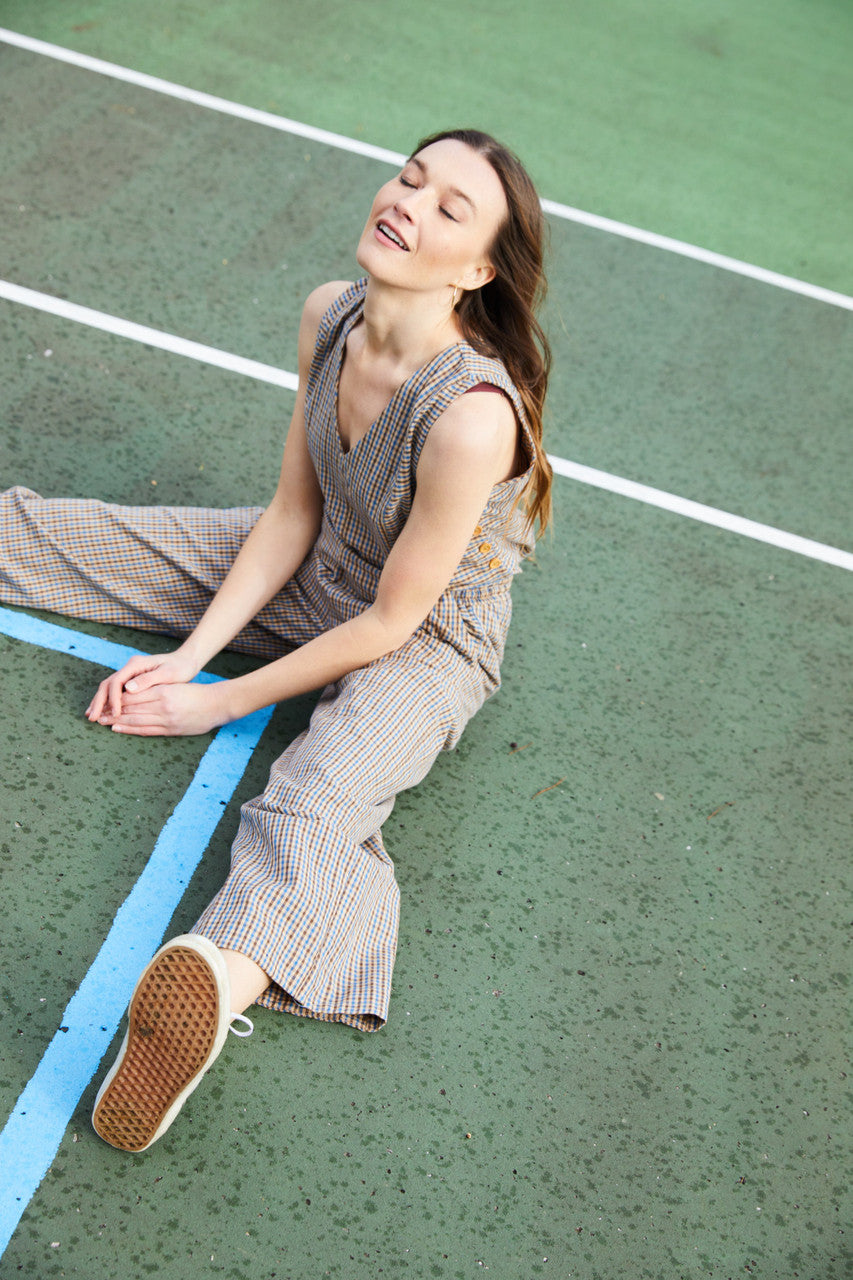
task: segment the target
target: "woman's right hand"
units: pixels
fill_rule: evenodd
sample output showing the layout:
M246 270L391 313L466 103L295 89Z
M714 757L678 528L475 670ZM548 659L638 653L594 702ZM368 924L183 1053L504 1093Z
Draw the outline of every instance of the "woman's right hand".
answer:
M85 713L89 721L108 724L121 714L123 692L135 693L142 692L155 685L189 683L198 672L198 666L179 649L173 653L157 655L139 655L131 659L118 671L101 682Z

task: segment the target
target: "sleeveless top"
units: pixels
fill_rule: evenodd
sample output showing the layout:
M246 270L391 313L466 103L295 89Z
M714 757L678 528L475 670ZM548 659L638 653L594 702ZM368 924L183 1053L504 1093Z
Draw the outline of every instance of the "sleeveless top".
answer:
M361 318L367 282L365 277L345 289L321 319L306 389L305 416L308 445L324 500L321 530L310 556L312 575L338 618L350 617L374 601L382 567L409 514L415 490L417 465L431 426L457 397L485 382L505 393L515 408L528 465L523 473L495 486L446 592L461 601L505 595L523 557L530 552L532 538L518 500L529 476L535 448L519 394L501 362L481 355L465 342L446 348L402 384L364 436L346 452L338 430L338 387L348 333Z

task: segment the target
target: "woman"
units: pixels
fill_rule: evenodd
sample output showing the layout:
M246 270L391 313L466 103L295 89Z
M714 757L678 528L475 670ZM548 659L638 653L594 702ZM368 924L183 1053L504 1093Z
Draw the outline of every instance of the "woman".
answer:
M190 933L163 946L136 984L125 1042L95 1101L94 1126L107 1143L141 1151L162 1135L221 1048L230 1025L252 1003L374 1031L386 1021L400 896L379 831L397 792L418 782L496 686L510 612L510 581L549 513L550 469L540 441L549 349L532 313L542 292L542 215L532 184L517 159L487 135L465 129L428 137L375 199L356 252L366 277L354 284L332 282L309 295L299 334L299 389L275 495L265 511L121 507L86 501L44 500L23 489L3 496L3 595L8 602L189 635L172 654L134 658L100 685L85 715L124 734L201 734L263 706L316 688L324 690L308 728L275 763L263 795L244 805L227 881ZM252 673L208 686L190 683L209 659L228 645L272 659Z

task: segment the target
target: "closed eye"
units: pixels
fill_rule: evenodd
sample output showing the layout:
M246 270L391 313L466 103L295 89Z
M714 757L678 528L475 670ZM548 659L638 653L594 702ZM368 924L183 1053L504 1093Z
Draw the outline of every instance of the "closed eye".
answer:
M405 174L400 174L397 179L400 184L406 188L411 189L417 189L418 184L405 176ZM446 207L439 205L439 211L446 219L456 222L460 221Z

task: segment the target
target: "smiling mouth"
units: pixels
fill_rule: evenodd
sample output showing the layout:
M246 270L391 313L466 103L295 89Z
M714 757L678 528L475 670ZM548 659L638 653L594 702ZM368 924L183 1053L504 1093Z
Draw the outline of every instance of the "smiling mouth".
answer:
M384 220L377 223L377 229L384 236L401 249L408 252L409 248L398 234Z

